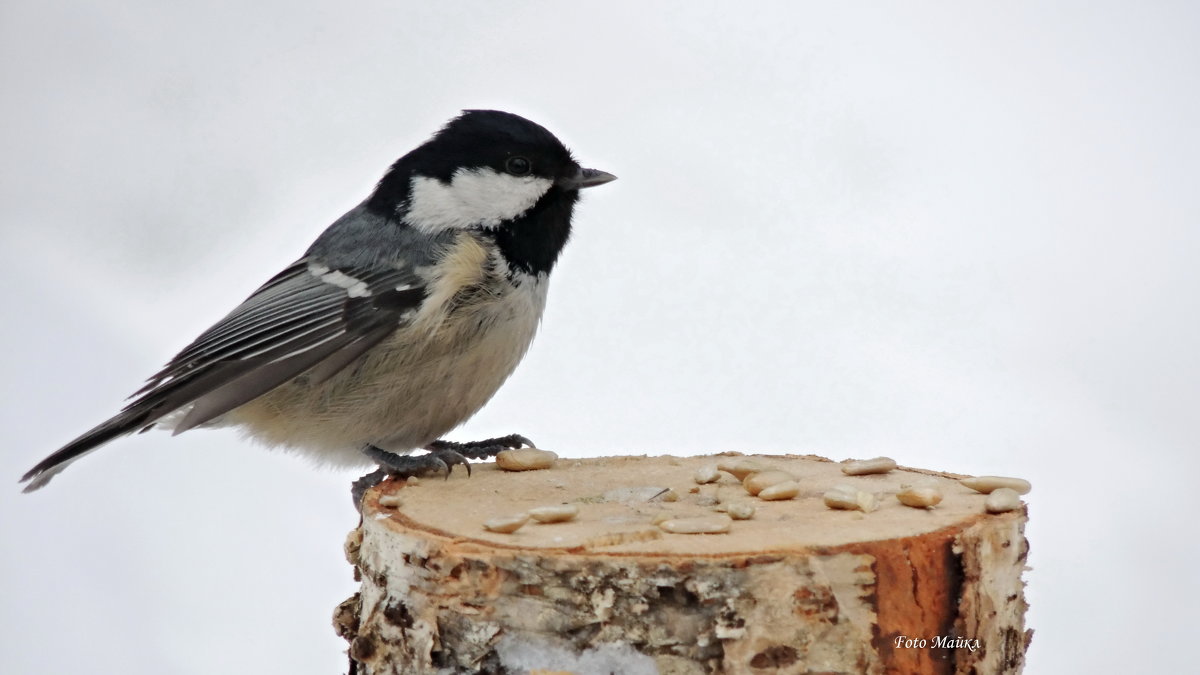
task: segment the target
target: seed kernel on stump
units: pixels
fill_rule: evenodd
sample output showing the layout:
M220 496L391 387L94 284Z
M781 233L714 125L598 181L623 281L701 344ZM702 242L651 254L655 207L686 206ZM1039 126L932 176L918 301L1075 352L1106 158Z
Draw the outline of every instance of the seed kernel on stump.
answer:
M1003 513L1017 509L1021 507L1020 495L1016 490L1006 487L1000 487L990 492L985 501L985 510L989 513Z
M786 480L781 482L773 484L764 488L757 493L757 497L762 500L767 501L789 500L794 498L800 493L801 487L797 481L793 480Z
M921 485L919 486L909 486L905 487L896 495L899 502L906 506L917 508L931 508L940 503L943 498L941 491L932 486Z
M762 491L767 488L780 483L797 480L795 476L785 471L775 470L767 470L747 475L743 482L743 486L748 493L756 496Z
M579 507L573 504L558 504L532 508L527 512L531 518L540 523L555 523L568 521L577 517L579 513Z
M989 494L1000 488L1009 488L1021 495L1029 493L1032 487L1029 481L1020 478L995 476L979 476L960 479L960 483L980 493Z
M888 473L897 468L897 463L892 458L886 457L876 457L871 459L861 460L850 460L842 463L842 470L844 474L852 476L857 476Z
M553 466L558 457L556 453L535 448L504 449L495 456L495 463L498 467L507 471L523 471L547 469Z

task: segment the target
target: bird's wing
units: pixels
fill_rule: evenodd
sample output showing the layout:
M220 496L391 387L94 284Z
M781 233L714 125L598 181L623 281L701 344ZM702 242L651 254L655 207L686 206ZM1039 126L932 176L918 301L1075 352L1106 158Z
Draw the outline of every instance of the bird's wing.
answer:
M398 328L416 312L426 293L421 280L409 269L380 266L369 269L331 268L312 258L301 259L262 286L233 311L185 348L133 395L133 400L117 415L64 446L37 465L22 478L28 492L42 486L67 463L117 437L151 425L177 410L189 407L174 433L198 426L306 372L317 381L329 378Z

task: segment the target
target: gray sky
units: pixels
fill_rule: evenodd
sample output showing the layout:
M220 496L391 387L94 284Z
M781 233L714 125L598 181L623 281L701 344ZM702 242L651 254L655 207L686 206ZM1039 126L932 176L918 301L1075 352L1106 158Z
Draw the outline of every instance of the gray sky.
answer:
M451 437L466 440L517 431L564 455L793 451L843 458L887 454L907 465L1032 479L1028 624L1036 630L1027 673L1184 671L1190 608L1200 597L1196 542L1200 310L1200 131L1200 15L1189 3L899 3L884 5L757 3L752 14L733 14L728 3L312 3L10 2L0 5L0 281L5 290L1 476L13 481L0 495L0 672L340 672L344 646L329 626L333 607L356 589L340 543L355 523L346 474L315 470L293 457L262 451L227 431L143 435L112 443L33 496L18 495L15 479L41 457L108 416L164 361L305 248L328 223L363 198L388 164L464 107L496 107L527 116L555 131L585 164L618 174L620 181L588 193L552 288L544 327L524 365L490 405Z

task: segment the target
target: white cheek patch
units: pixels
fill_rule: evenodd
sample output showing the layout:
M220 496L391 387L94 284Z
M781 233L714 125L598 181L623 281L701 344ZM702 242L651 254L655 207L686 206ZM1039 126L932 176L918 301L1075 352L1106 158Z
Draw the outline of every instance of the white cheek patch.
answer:
M487 167L474 169L460 169L453 176L449 185L435 178L413 176L405 223L427 232L434 232L450 228L461 229L471 227L495 227L528 211L553 185L550 179L532 176L519 177L497 172Z

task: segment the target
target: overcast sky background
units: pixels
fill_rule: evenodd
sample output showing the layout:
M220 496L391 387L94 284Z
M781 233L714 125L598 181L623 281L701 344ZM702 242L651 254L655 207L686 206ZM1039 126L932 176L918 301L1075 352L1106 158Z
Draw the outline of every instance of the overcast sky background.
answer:
M347 493L351 474L315 470L287 454L264 452L227 431L137 435L84 459L35 496L19 495L15 479L41 457L108 416L164 361L302 251L326 225L363 198L387 166L464 107L497 107L532 118L558 134L584 163L621 177L587 194L553 285L543 328L523 366L490 405L451 437L466 440L519 431L562 455L792 451L841 458L888 454L905 465L1030 478L1029 673L1187 671L1200 583L1197 536L1200 373L1200 13L1192 3L760 3L738 14L729 3L258 2L116 3L13 0L0 5L0 287L5 288L0 430L0 671L7 673L341 673L346 661L329 616L356 589L340 545L357 520Z

